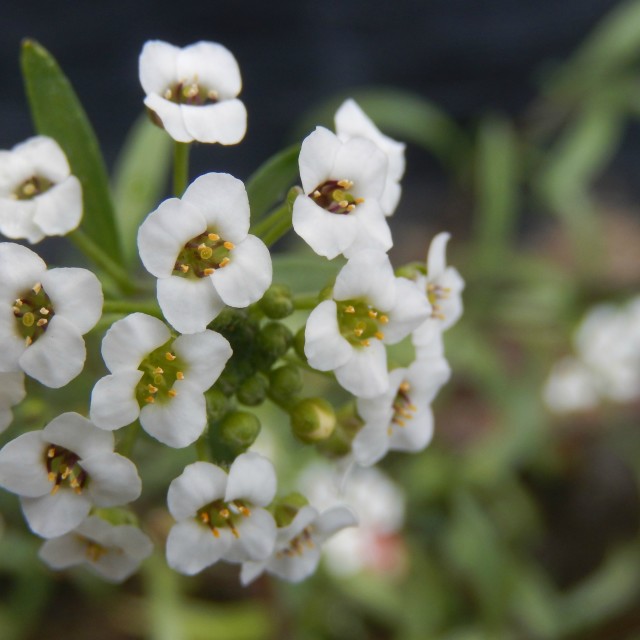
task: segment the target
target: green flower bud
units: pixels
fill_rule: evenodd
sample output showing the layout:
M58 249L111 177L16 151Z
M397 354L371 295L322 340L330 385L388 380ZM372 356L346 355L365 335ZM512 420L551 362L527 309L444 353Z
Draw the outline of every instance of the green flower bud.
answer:
M229 464L239 455L244 452L252 445L259 434L261 427L259 419L252 413L240 411L231 411L220 421L210 426L209 437L212 454L215 461L224 464Z
M281 528L290 525L300 509L308 504L307 498L298 492L293 492L284 497L278 498L272 503L269 509L273 515L278 527Z
M406 264L400 267L394 272L397 277L403 277L411 280L415 280L419 275L425 275L426 271L424 263L418 262L414 262Z
M297 332L294 337L293 346L294 349L299 358L300 358L305 362L308 361L304 352L305 338L305 328L303 325Z
M94 508L91 515L95 515L115 526L128 525L138 526L138 517L131 511L121 507L117 507L113 508Z
M253 376L243 381L236 393L237 400L246 406L256 406L262 403L266 397L267 389L269 385L269 379L263 374L258 372Z
M269 374L269 391L272 397L278 401L284 401L300 393L303 387L303 382L301 373L299 368L293 365L284 365L272 370Z
M336 423L336 418L334 410L331 404L323 398L307 398L300 401L295 405L290 414L292 427L295 435L304 442L311 443L324 440L330 437L334 430Z
M270 369L274 362L284 355L290 347L293 341L293 336L290 330L283 324L276 322L271 322L263 326L256 340L259 356L258 368L265 370Z
M224 394L222 390L215 386L207 391L205 394L208 421L215 422L223 418L230 408L230 402L228 397Z
M262 298L259 303L260 308L268 318L275 319L281 319L293 314L294 308L291 291L288 286L281 284L274 284L269 287Z

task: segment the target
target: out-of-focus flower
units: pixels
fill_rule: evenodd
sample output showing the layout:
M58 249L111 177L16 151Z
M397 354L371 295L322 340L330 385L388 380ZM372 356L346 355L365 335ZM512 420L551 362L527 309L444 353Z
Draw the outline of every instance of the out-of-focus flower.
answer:
M380 203L386 184L387 159L384 152L369 140L359 137L342 141L333 133L322 127L318 127L303 141L299 158L300 175L304 193L296 198L293 208L292 220L294 231L305 240L317 254L331 259L341 254L350 257L359 250L373 248L388 252L392 245L391 234Z
M186 575L192 575L221 560L232 562L263 561L273 552L276 536L276 524L272 516L264 507L270 504L276 492L276 476L271 462L260 455L251 452L239 455L231 466L228 474L218 466L205 462L197 462L187 466L182 474L171 482L168 493L168 509L177 522L170 531L167 541L167 561L170 567Z
M185 143L195 141L231 145L240 142L245 135L247 115L244 104L236 97L240 92L242 84L239 68L234 56L221 44L203 41L181 48L158 40L146 42L139 59L139 74L141 84L146 94L144 103L159 123L174 140Z
M11 408L22 401L26 394L24 383L24 374L21 372L11 372L9 373L0 373L0 434L12 423L13 415Z
M82 190L78 178L72 175L65 155L55 140L44 136L35 136L16 146L10 151L0 151L0 232L11 239L26 239L31 243L37 243L47 236L64 235L78 227L82 216Z
M60 537L47 540L39 550L39 557L53 569L60 570L80 565L84 565L103 579L115 583L123 582L137 570L141 562L151 554L153 547L151 540L137 527L130 525L114 525L97 516L90 516L74 530Z
M103 296L100 283L96 276L88 270L79 268L58 268L50 270L39 256L25 247L12 243L0 243L0 372L23 372L47 386L57 388L64 386L81 372L85 362L86 352L83 336L96 324L102 313Z
M322 371L333 370L340 385L358 397L371 398L387 391L389 383L385 345L399 342L426 319L431 311L428 301L412 282L404 278L396 278L387 255L379 251L363 250L350 259L338 274L333 291L333 299L323 301L310 313L305 332L305 353L311 366Z
M340 106L335 115L335 126L337 135L341 140L345 141L355 137L360 137L368 139L375 143L377 147L385 153L388 163L384 190L379 201L383 211L388 216L393 214L398 204L401 194L400 182L405 170L405 145L381 133L372 121L353 99L348 99Z
M58 537L74 529L87 517L92 506L109 507L125 504L137 499L141 491L141 482L134 464L126 458L113 452L114 444L113 435L97 428L88 420L75 412L63 413L46 425L43 430L24 433L8 443L0 452L0 486L20 496L23 513L32 531L45 538Z
M164 201L159 208L148 216L139 229L138 246L142 262L148 271L158 279L157 290L159 305L170 324L183 334L204 331L209 322L215 318L226 305L241 309L260 299L272 281L272 264L268 249L260 239L249 234L250 215L248 199L243 183L229 174L209 173L198 178L190 185L181 199L174 198Z
M210 388L219 377L232 353L229 342L218 333L208 330L195 334L183 335L173 339L167 326L156 318L140 313L136 313L114 323L105 336L102 346L102 356L111 373L97 382L92 393L90 416L100 429L113 430L129 424L139 417L142 427L151 435L168 446L180 448L193 443L202 433L207 423L206 405L203 393Z
M552 369L544 385L543 394L544 401L548 408L557 413L566 413L594 409L597 405L599 400L596 383L593 373L582 363L578 359L571 357L565 357L553 365Z

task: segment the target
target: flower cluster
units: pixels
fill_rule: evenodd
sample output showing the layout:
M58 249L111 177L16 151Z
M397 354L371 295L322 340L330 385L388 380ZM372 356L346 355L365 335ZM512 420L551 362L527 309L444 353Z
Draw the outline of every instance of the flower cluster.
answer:
M391 451L420 451L429 444L433 431L432 401L450 374L441 335L461 316L463 279L446 261L447 232L432 240L426 264L410 265L395 272L387 253L393 243L388 220L399 204L405 145L382 134L353 99L345 102L335 115L336 134L320 126L302 142L299 160L301 189L293 186L283 203L269 212L252 212L244 182L226 173L209 172L188 183L188 142L238 144L246 130L246 109L237 98L242 80L233 55L220 44L201 42L181 49L160 41L147 42L140 57L140 79L151 120L177 142L174 172L175 196L162 201L139 225L137 244L141 263L155 281L155 288L125 272L116 257L82 244L108 277L103 282L88 269L48 268L40 257L20 244L0 243L0 431L20 420L26 376L45 386L60 390L87 368L99 375L88 398L73 397L76 410L86 401L88 418L73 410L42 419L43 430L22 430L0 450L0 486L18 495L27 525L45 540L39 555L54 570L84 565L108 581L119 582L131 576L153 549L144 515L128 506L142 494L142 484L136 465L148 462L159 443L174 449L193 446L196 459L168 484L167 509L175 524L155 534L164 539L167 565L190 576L221 561L238 564L241 584L250 584L265 572L296 583L316 571L324 543L335 534L357 524L357 506L311 500L291 486L279 493L276 466L253 446L263 426L253 409L268 400L278 407L297 439L347 463L369 468ZM55 141L39 136L0 157L0 232L35 243L46 235L64 235L79 225L82 193ZM275 282L270 246L291 227L320 257L317 264L343 255L346 263L318 294L295 296L285 284ZM324 372L349 398L340 408L308 391L304 369ZM390 367L389 347L404 342L413 356ZM83 341L85 333L102 334L100 363L95 340ZM375 491L376 482L357 485ZM348 491L352 476L341 479Z

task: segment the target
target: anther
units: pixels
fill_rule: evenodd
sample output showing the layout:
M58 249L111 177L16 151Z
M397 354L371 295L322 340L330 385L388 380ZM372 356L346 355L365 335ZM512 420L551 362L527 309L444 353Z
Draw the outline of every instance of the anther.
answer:
M19 298L15 300L15 304L17 307L21 307L23 304L23 303L22 299Z
M347 305L349 306L345 307L344 312L347 313L351 314L355 313L355 307L354 309L353 305Z
M381 315L380 315L378 319L381 324L387 324L389 321L389 317L383 314Z
M42 287L41 283L36 283L32 289L32 291L36 294L40 293Z
M50 313L50 310L45 307L41 307L39 311L41 315L46 316Z
M355 337L359 337L363 334L364 330L361 328L355 328L353 331L353 333L357 336Z
M369 347L370 345L370 341L366 339L361 341L361 345L365 347Z
M321 192L320 191L316 189L313 193L312 196L315 198L319 198L321 196Z
M164 98L168 100L172 99L173 93L172 91L169 87L164 93Z
M173 353L169 352L166 352L165 354L165 358L169 361L173 361L177 358L176 357Z
M346 208L349 206L349 202L346 200L342 200L338 203L341 208Z
M177 391L173 390L175 389L171 389L167 391L167 394L172 398L177 396Z
M232 242L228 241L225 241L223 244L224 248L225 248L228 250L232 250L236 247L235 246Z
M72 469L70 467L66 466L61 476L62 480L66 480L71 474L72 473ZM73 478L71 485L75 487L74 482L78 482L74 479Z
M55 472L51 471L48 474L48 481L51 482L55 482L57 475Z
M56 454L56 448L53 446L49 448L47 452L47 457L50 458L54 458Z
M182 371L178 371L177 373L176 371L176 376L177 380L184 380L184 374Z
M36 188L32 183L28 183L24 185L23 189L23 193L28 196L33 196L36 192Z
M163 374L164 372L164 370L160 367L156 367L153 372L155 374Z
M383 340L384 338L384 334L381 332L379 331L374 334L374 336L379 340Z
M58 492L60 485L55 483L51 490L50 494L53 495L54 495Z
M203 512L201 513L200 514L200 519L205 523L209 523L210 521L210 517L208 513L207 512Z
M361 197L357 197L359 198L355 198L354 202L356 203L354 204L361 204L365 202L365 199Z
M158 392L158 388L151 384L148 384L147 387L148 391L152 394L154 394Z
M189 270L190 269L189 265L184 264L180 264L178 267L182 272L186 274Z
M355 208L355 204L348 204L346 207L347 211L350 212L354 211L356 207Z
M31 345L33 341L33 339L29 336L28 335L25 339L25 344L27 347Z
M145 398L145 402L149 404L153 404L155 401L154 397L152 396L147 396L149 397Z
M399 390L405 393L407 393L410 389L411 388L409 383L407 381L403 381L399 386Z
M219 263L219 267L222 268L226 266L230 261L231 260L227 257L224 257L222 261Z
M203 271L204 276L209 276L213 275L214 272L215 274L215 270L216 269L208 267L210 268L205 268ZM221 264L220 266L222 266Z
M37 321L36 325L39 327L46 326L44 325L48 324L48 320L45 318L41 318Z
M368 312L368 316L373 319L374 319L377 317L378 313L377 311L370 309Z
M214 537L219 538L220 536L220 534L217 528L213 527L212 526L211 530Z
M212 89L208 91L207 95L210 100L215 101L218 99L218 92Z
M344 189L348 189L352 187L353 186L353 182L347 179L342 179L337 182L338 186L342 187Z
M218 234L214 233L208 233L208 239L213 242L220 240L220 236Z
M220 508L219 514L222 518L227 519L230 517L230 511L226 508L222 508L221 510Z

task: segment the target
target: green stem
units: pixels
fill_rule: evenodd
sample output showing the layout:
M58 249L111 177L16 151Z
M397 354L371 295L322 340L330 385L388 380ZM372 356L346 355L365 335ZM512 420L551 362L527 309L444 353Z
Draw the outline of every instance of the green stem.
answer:
M96 243L80 229L76 229L67 236L84 254L114 280L122 291L129 294L135 292L137 288L133 282L130 274L116 262Z
M251 233L259 237L264 240L265 236L272 232L273 229L283 220L288 220L289 226L291 223L291 212L288 203L284 202L281 206L265 218L261 220L251 229Z
M181 197L187 187L189 174L189 161L190 143L175 142L174 148L173 165L173 191L176 197Z
M162 319L163 316L158 306L157 302L148 300L105 300L103 306L103 313L126 314L140 312Z
M268 217L264 222L271 221L271 225L260 236L267 247L271 246L291 229L292 223L292 213L289 204L285 204Z

